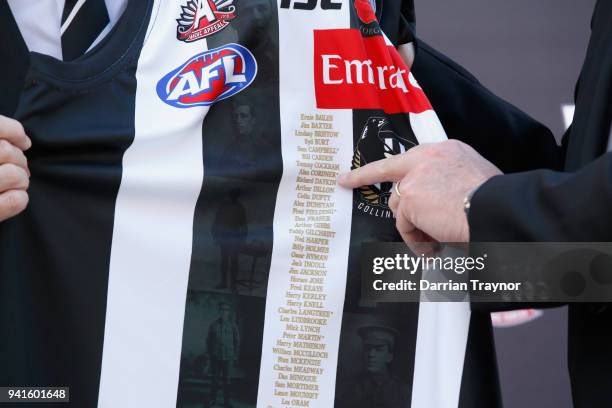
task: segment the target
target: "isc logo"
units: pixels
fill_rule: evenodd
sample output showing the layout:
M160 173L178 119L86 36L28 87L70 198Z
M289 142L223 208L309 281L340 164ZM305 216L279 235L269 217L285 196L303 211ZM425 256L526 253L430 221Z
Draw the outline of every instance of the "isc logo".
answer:
M228 45L198 54L176 69L164 76L157 84L157 94L164 102L174 107L183 108L198 106L209 106L217 101L228 98L243 90L251 84L257 75L257 63L252 53L246 48L238 44L228 44Z
M314 10L320 2L321 9L326 10L337 10L341 9L342 5L342 0L282 0L280 7L286 9L292 8L299 10Z

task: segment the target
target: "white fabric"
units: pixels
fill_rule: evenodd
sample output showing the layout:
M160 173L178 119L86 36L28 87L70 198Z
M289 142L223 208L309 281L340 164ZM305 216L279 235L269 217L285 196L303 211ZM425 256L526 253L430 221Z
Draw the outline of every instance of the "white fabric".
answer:
M155 0L149 31L141 52L136 73L135 139L123 156L121 185L117 196L110 263L107 305L98 408L167 408L176 406L185 308L191 256L194 213L203 180L202 121L209 107L178 109L165 103L157 96L154 84L177 64L207 49L206 40L183 44L167 33L175 31L174 1Z
M60 35L60 30L63 2L56 0L8 0L11 10L27 46L29 50L51 56L60 59L62 58Z
M300 173L296 161L307 161L300 152L306 150L307 146L302 137L295 136L304 120L304 115L319 115L333 118L328 122L340 136L330 142L329 146L335 148L334 163L340 163L342 173L349 171L353 152L353 109L321 110L316 107L316 101L312 86L315 82L313 65L305 63L304 55L314 55L313 30L324 30L350 26L350 10L346 7L336 13L331 13L321 9L313 10L310 14L297 13L289 9L279 9L280 108L283 167L283 175L278 192L274 218L274 243L267 289L265 319L257 407L279 407L286 406L278 392L277 381L282 373L278 371L279 356L273 351L284 338L287 323L279 310L291 308L286 294L293 292L294 275L288 273L296 261L291 255L296 243L294 231L299 229L295 214L295 201L309 201L297 188ZM321 286L325 288L322 292L329 294L322 302L322 311L331 313L326 324L319 326L327 356L319 361L322 371L317 380L317 397L310 400L310 407L334 407L336 373L347 275L352 215L352 190L338 188L330 197L334 207L333 214L329 216L330 229L335 235L329 238L329 257L325 263L327 274Z
M64 0L8 0L9 6L29 50L35 52L48 55L58 59L62 59L61 38L61 18L64 6ZM124 10L128 0L105 0L109 14L110 23L92 45L97 44L110 30L119 18Z

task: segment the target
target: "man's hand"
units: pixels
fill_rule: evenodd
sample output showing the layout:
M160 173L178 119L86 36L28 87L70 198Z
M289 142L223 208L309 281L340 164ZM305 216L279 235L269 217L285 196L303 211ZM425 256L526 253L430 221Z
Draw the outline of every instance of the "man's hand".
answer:
M0 115L0 221L3 221L18 214L26 208L28 201L29 174L27 160L23 152L31 147L31 139L26 135L22 125L18 122L14 120Z
M339 177L339 184L345 187L352 188L383 182L399 182L400 198L394 189L388 204L396 217L396 225L405 242L410 246L418 243L435 241L440 242L469 242L469 229L464 209L464 200L468 194L493 176L502 174L500 170L481 156L469 146L454 139L439 143L419 145L400 155L374 162Z

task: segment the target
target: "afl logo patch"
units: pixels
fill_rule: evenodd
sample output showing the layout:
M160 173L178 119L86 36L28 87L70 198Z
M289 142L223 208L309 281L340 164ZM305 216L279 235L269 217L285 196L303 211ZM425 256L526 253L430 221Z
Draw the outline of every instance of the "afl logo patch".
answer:
M234 0L189 0L185 5L181 6L181 13L179 19L176 20L178 24L177 29L177 38L182 41L187 42L192 42L212 35L226 28L236 16L236 6L232 5Z
M246 48L238 44L229 44L224 46L201 53L193 57L180 66L163 77L157 84L157 93L161 100L172 106L180 108L187 108L197 106L209 106L220 100L228 98L240 92L249 86L254 80L257 74L257 63L252 53Z

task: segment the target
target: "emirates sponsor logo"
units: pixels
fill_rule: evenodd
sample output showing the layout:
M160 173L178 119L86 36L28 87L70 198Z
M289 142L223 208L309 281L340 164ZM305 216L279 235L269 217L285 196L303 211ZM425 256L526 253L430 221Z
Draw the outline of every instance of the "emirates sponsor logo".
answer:
M427 98L414 79L395 48L387 44L383 36L363 37L358 29L340 29L338 30L315 30L314 36L315 44L314 66L315 70L315 88L317 107L323 109L381 109L388 113L412 112L419 113L432 109Z
M407 70L400 67L382 65L374 66L372 60L350 60L344 59L339 55L325 54L321 56L323 65L322 70L323 80L323 84L328 85L355 84L369 84L379 88L379 90L394 89L398 89L405 93L409 92L406 84L408 75Z

